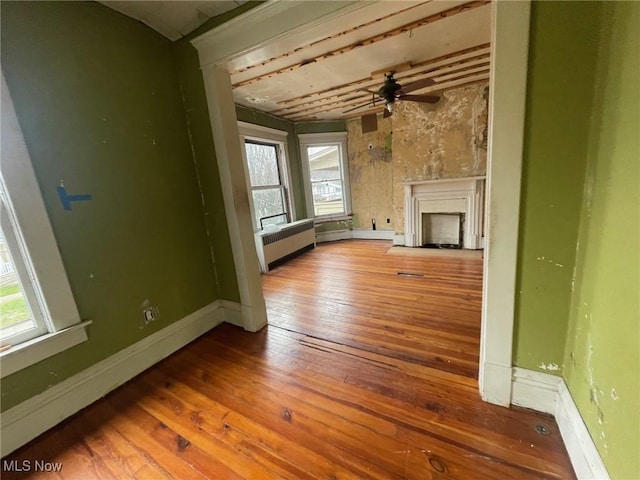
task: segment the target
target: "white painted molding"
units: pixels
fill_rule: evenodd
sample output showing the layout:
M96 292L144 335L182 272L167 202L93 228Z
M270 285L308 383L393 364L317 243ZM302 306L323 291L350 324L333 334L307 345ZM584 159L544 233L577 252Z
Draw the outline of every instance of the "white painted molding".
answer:
M349 239L353 238L351 230L335 230L337 231L320 232L316 234L316 243L330 242L333 241Z
M422 216L426 213L461 213L465 214L462 244L464 249L477 249L481 248L479 241L483 227L483 213L485 176L480 176L409 182L403 183L405 209L404 218L405 237L407 241L406 246L413 247L422 246L423 226Z
M404 234L394 234L393 237L393 245L396 246L404 246L406 245L405 236Z
M88 338L86 329L92 322L88 320L59 331L45 334L15 346L0 354L0 376L3 378L81 343L85 342Z
M220 65L240 56L260 49L287 36L298 34L314 26L318 26L324 23L331 22L347 13L355 11L366 6L369 2L352 1L337 2L300 2L278 1L266 2L232 19L192 40L192 44L198 49L202 66Z
M184 346L227 319L233 320L236 307L230 302L218 300L211 304L158 331L104 360L61 382L41 393L11 408L0 415L2 443L0 449L0 456L5 456L83 408L89 405L148 368Z
M221 185L234 263L242 307L244 328L249 331L259 331L267 322L267 314L262 289L258 258L255 245L251 208L247 186L247 177L238 128L236 113L229 73L221 68L204 68L203 73L207 103L215 146L216 158L220 175Z
M492 2L491 72L489 110L489 147L487 159L487 182L486 186L484 272L479 379L480 393L483 400L500 405L509 405L511 398L511 376L516 290L520 193L522 169L529 41L530 0Z
M12 218L17 224L16 235L25 248L22 254L26 257L33 268L29 268L29 272L36 280L34 287L39 291L40 306L51 331L58 331L79 324L81 320L52 228L19 123L3 72L1 78L1 103L2 107L1 128L2 161L0 163L0 178Z
M238 121L238 129L241 136L252 137L261 139L264 138L277 141L278 142L287 142L288 132L242 121Z
M564 381L561 381L558 386L559 390L556 405L555 418L575 472L579 480L609 480L610 477L596 447Z
M349 239L360 239L383 240L394 240L395 236L396 236L392 230L375 230L356 229L352 230L340 230L316 233L316 243L330 242L333 241Z
M223 311L223 318L225 322L242 328L244 327L244 324L242 316L242 309L240 304L238 303L225 300L220 300Z
M364 239L387 240L393 240L395 235L394 230L381 230L359 229L353 229L352 232L352 238L357 239Z
M597 449L562 377L521 368L514 367L513 372L512 404L550 414L554 416L578 480L609 480L610 478Z
M549 374L516 367L513 367L513 383L511 395L511 404L554 415L556 411L556 404L559 386L563 381L561 377Z

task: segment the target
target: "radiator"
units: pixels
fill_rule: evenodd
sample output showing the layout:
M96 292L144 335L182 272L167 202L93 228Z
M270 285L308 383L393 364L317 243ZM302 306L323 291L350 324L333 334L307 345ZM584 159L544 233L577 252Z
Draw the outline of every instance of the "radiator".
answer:
M315 247L315 232L313 219L305 219L279 226L278 231L259 232L255 234L256 240L256 245L261 272L266 273L273 264L283 260L299 251Z

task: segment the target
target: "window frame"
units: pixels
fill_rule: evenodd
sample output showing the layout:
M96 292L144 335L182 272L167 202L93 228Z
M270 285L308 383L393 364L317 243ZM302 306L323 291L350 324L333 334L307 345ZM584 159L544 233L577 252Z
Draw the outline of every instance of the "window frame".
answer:
M318 223L343 220L352 218L352 213L349 176L347 142L347 132L328 132L326 133L300 134L298 135L300 146L301 156L305 186L305 192L307 212L309 217L313 216ZM321 146L337 146L339 151L339 158L343 197L343 213L335 214L315 215L315 211L308 152L308 147L319 147Z
M245 175L249 199L253 229L255 233L262 232L260 225L256 218L255 209L253 199L253 191L280 188L287 217L287 222L293 221L296 217L294 205L291 196L291 175L288 161L287 160L287 145L288 132L240 121L238 121L238 128L240 135L242 155L245 167ZM246 154L245 142L261 145L272 146L276 147L276 153L279 178L281 183L277 185L263 186L252 186L249 172L247 155Z
M1 100L2 104L1 127L2 159L0 163L0 185L10 228L19 245L21 260L27 267L28 279L21 278L22 282L30 281L38 297L37 306L40 310L48 332L29 340L13 345L0 353L0 377L5 377L87 340L86 328L91 322L81 320L40 190L27 149L5 78L2 72Z

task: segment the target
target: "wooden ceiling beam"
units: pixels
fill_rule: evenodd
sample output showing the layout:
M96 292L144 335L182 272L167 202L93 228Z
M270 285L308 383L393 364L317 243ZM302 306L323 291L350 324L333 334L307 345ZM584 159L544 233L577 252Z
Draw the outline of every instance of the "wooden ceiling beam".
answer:
M474 58L481 56L489 56L490 52L490 45L487 43L468 48L430 59L412 65L414 70L429 66L452 65L463 62L465 59ZM371 87L378 84L377 80L368 77L364 78L318 91L306 94L280 101L278 104L287 106L280 109L271 111L271 113L277 114L289 107L291 103L301 100L307 100L311 97L322 96L329 94L326 98L333 96L340 90L365 85ZM400 78L410 77L412 74L406 73L397 77ZM301 103L299 103L291 106L296 106Z
M366 95L372 96L364 92L357 94L357 89L340 94L325 98L302 103L295 106L268 112L273 114L288 115L293 115L304 112L311 111L318 108L341 104L356 99L363 101ZM418 72L405 78L411 82L421 80L425 78L430 78L434 79L445 78L446 74L456 71L462 70L466 71L475 66L482 65L489 66L489 56L483 56L474 58L470 60L426 71ZM343 98L354 94L358 95L348 98Z
M433 94L434 92L438 92L470 85L485 81L489 79L489 69L482 72L461 76L439 85L439 89L427 93ZM310 115L316 115L337 110L337 108L335 108L310 112L300 115L284 116L291 121L302 121L310 119ZM367 110L355 111L352 113L346 114L342 113L336 118L349 118L362 115L364 113L370 112L371 108ZM349 108L345 104L344 108ZM362 108L366 108L366 104Z
M240 87L252 84L265 79L272 78L278 75L294 71L308 64L324 60L356 49L362 47L370 45L417 28L422 27L467 11L487 5L491 0L473 0L473 1L447 9L443 11L409 23L402 26L360 41L316 56L286 67L280 68L258 76L234 83L233 87Z
M486 74L479 75L454 81L447 84L446 89L464 87L487 81L489 77L488 71ZM356 111L341 115L338 119L348 120L361 117L363 115L374 113L381 113L383 108L380 104L379 106L358 112ZM298 118L294 121L302 121L319 120L320 118L314 115L305 117Z
M302 51L316 46L325 42L339 38L376 24L400 14L404 13L415 8L420 7L430 2L432 0L428 0L397 11L387 15L356 26L335 34L325 37L313 42L301 46L289 51L272 57L266 60L254 64L239 68L229 72L231 76L246 72L255 68L266 66L268 64L281 59L289 57Z

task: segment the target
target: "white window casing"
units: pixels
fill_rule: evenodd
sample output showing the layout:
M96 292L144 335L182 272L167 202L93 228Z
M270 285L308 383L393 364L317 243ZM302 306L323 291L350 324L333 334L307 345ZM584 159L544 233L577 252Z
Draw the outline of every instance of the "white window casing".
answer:
M81 321L52 228L45 207L5 79L2 73L2 89L1 142L0 183L3 207L2 218L3 231L9 236L8 243L12 243L12 257L21 256L16 262L24 266L20 281L24 284L29 283L27 290L32 288L35 295L27 294L31 309L41 312L42 334L27 341L14 344L0 353L0 370L3 377L60 352L87 339L85 328L90 322Z
M308 216L313 217L318 221L324 221L343 220L351 217L351 202L348 163L347 140L347 132L332 132L328 133L298 134L300 145L304 179L305 185L305 193ZM322 146L337 146L339 151L340 161L340 172L342 184L343 206L343 212L339 214L315 215L315 211L308 152L308 147L320 147Z
M290 221L294 221L296 217L295 206L291 194L291 175L287 153L287 143L288 133L284 131L240 121L238 121L238 127L242 149L242 154L244 163L247 167L245 170L247 189L250 194L250 200L251 214L254 232L260 231L260 226L256 220L255 212L252 195L253 188L249 174L245 145L245 141L267 144L276 146L277 150L277 155L281 184L284 190L284 199L285 205Z

